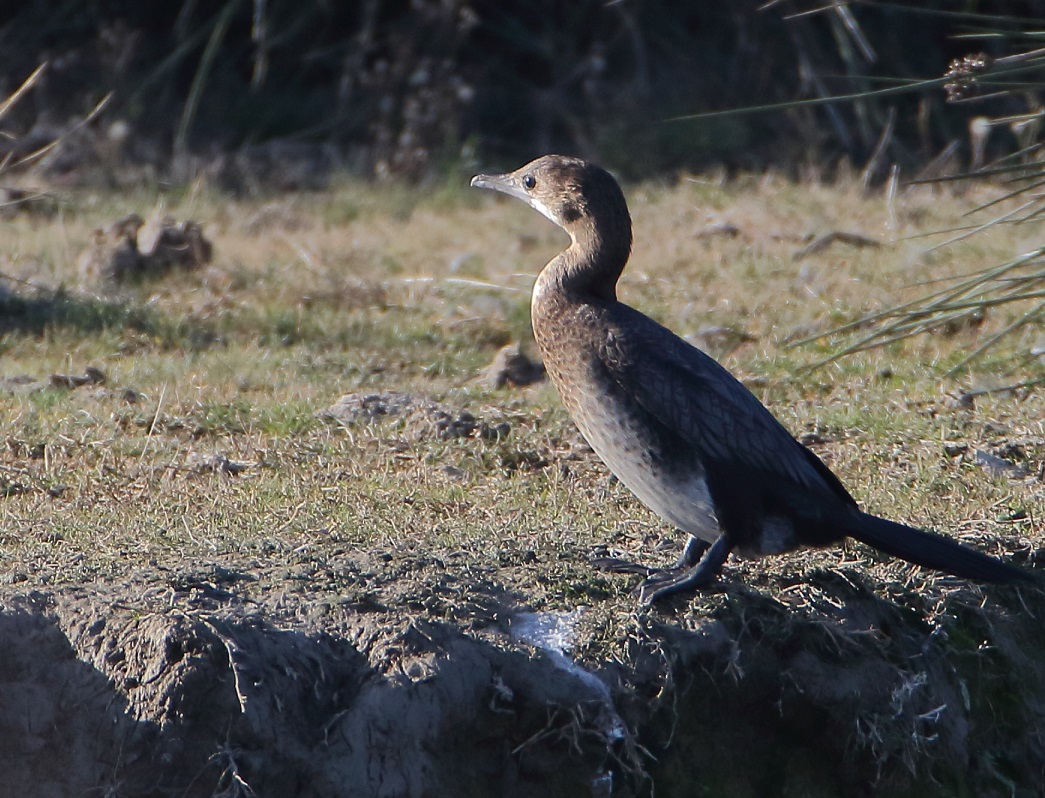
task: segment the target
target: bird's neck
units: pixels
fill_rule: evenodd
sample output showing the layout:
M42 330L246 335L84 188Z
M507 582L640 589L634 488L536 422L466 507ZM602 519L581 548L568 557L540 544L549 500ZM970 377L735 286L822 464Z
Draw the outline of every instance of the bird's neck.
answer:
M598 225L587 224L570 231L572 242L570 246L546 266L538 280L544 283L543 289L551 288L579 298L597 298L609 301L616 300L616 284L628 260L631 244L630 224L612 229L600 229Z

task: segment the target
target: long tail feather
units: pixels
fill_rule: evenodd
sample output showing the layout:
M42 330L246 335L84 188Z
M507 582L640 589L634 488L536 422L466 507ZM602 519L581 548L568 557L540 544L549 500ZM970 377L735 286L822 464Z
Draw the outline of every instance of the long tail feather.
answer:
M1040 582L1036 575L960 544L950 538L910 527L865 513L860 513L857 522L847 531L850 536L881 551L918 565L946 572L959 577L990 583Z

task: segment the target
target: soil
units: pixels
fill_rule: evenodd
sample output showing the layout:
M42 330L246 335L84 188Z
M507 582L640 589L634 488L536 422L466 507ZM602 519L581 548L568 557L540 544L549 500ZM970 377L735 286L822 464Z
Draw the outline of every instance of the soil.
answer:
M652 611L640 611L629 601L608 600L563 612L533 613L524 589L535 565L459 575L439 560L358 553L336 570L249 562L170 569L154 564L118 583L28 590L10 584L0 591L0 793L5 796L486 796L1006 795L1040 795L1045 762L1045 598L1039 590L981 589L956 580L882 583L864 569L810 569L796 578L795 563L738 565L714 593Z

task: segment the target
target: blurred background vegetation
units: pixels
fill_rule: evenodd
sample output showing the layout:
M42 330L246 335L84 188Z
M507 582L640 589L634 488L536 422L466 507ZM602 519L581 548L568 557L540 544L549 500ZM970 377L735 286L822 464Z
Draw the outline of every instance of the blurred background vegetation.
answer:
M1024 114L1037 100L1022 89L999 94L975 108L948 102L941 86L865 96L856 101L792 106L777 112L678 119L695 114L890 89L943 76L952 61L977 52L998 59L1032 46L1041 0L934 0L930 2L850 2L779 0L679 3L672 0L349 0L187 0L143 3L136 0L54 0L29 3L0 2L0 96L10 96L40 63L47 65L30 95L0 118L0 153L13 163L61 135L111 92L109 104L51 157L51 171L81 176L92 161L136 163L167 179L210 171L232 190L275 179L278 188L306 187L334 167L367 176L421 179L462 163L494 162L507 167L552 150L598 159L628 178L722 164L732 168L827 166L844 160L862 165L883 145L882 163L919 170L949 147L968 148L968 121L973 114Z
M1013 258L935 287L919 299L816 335L848 340L837 356L942 328L1000 305L1017 303L1028 309L971 353L1045 319L1045 249L1036 226L1045 216L1042 132L1045 41L1042 0L742 0L690 3L667 0L181 0L144 3L127 0L0 1L0 210L79 185L110 188L205 185L225 193L253 195L326 187L333 176L465 186L462 176L478 168L511 168L547 151L596 159L626 179L680 175L715 168L737 173L772 169L803 178L859 177L860 189L881 188L888 199L913 182L989 180L996 193L932 240L929 252L997 225L1013 226Z

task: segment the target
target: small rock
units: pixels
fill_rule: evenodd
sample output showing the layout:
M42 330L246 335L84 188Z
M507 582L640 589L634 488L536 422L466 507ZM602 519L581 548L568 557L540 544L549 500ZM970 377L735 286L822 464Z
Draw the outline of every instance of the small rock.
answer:
M146 224L139 214L132 214L115 222L106 229L95 229L93 243L80 258L80 273L86 281L95 282L125 283L148 278L161 277L176 269L191 270L199 268L212 260L214 246L203 234L202 225L192 220L179 223L168 217L148 225L152 232L144 234L151 242L148 247L139 245L139 233Z
M323 412L325 416L347 424L354 424L360 421L370 421L387 416L394 416L429 405L436 406L428 400L400 392L385 392L373 394L348 394L343 396Z
M87 282L124 282L134 278L142 271L142 255L138 247L137 236L145 221L137 214L132 214L114 222L106 229L99 228L94 231L92 244L81 256L79 265L81 275Z
M735 238L739 236L741 231L737 226L727 221L719 221L710 223L699 229L694 234L696 238L705 238L718 237Z
M435 427L440 437L447 438L470 437L478 426L475 417L465 410L456 415L439 414L435 421Z
M944 402L945 406L951 409L962 410L973 410L975 407L975 395L968 392L962 392L957 394L949 394L945 397Z
M80 376L56 374L52 374L50 378L51 387L73 389L86 385L103 385L106 381L106 376L102 371L94 367L86 367L84 375Z
M150 276L161 276L176 269L185 270L194 270L200 268L211 261L213 254L213 245L203 234L202 226L194 221L188 220L179 224L168 217L163 219L155 243L149 252L143 255L145 270Z
M448 477L457 481L468 481L469 475L467 471L458 467L447 465L442 467L443 473L448 476Z
M226 455L220 453L202 458L194 458L190 461L193 469L196 473L209 471L234 476L238 475L252 467L252 463L230 460Z
M489 440L502 439L510 433L511 425L507 422L491 423L478 419L469 412L452 408L422 396L393 392L373 394L349 394L342 397L319 415L336 421L347 426L363 423L373 422L386 417L403 417L406 421L406 428L414 438L421 439L433 434L442 439L476 437Z
M976 450L975 455L975 462L986 470L993 476L1005 476L1011 478L1023 478L1029 475L1027 468L1023 466L985 452L981 450Z

